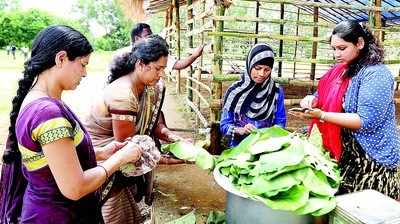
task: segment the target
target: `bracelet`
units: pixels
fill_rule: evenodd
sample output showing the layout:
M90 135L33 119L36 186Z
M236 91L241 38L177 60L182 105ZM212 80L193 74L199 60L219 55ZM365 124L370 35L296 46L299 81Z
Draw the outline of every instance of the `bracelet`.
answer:
M323 111L322 110L319 118L320 121L325 121L326 113Z
M106 177L106 182L109 178L108 172L105 167L99 164L97 166L102 168L104 170Z

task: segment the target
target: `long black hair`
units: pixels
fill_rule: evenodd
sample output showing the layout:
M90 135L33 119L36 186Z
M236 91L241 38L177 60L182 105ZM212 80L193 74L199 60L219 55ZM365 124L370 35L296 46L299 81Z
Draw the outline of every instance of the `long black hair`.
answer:
M24 64L23 78L19 80L17 92L12 101L12 109L10 114L9 139L9 145L3 155L3 161L6 163L10 163L22 157L19 151L15 130L15 125L21 105L25 97L28 93L38 75L55 65L55 57L58 52L62 51L66 51L69 60L73 60L81 56L85 56L91 53L93 49L86 37L76 30L68 26L54 25L46 28L39 32L33 41L31 57Z
M167 42L161 37L157 35L151 35L139 41L133 45L131 52L126 52L122 54L115 57L114 58L110 65L110 71L111 73L108 78L108 83L111 83L117 79L134 71L135 67L135 63L139 60L145 64L149 64L150 62L154 62L160 59L160 58L169 54Z
M360 37L363 38L365 43L359 54L357 58L349 64L347 75L351 77L357 74L362 67L370 65L374 65L383 63L384 58L384 54L383 49L378 39L373 35L371 31L366 25L362 25L356 21L352 20L343 21L336 25L332 32L332 36L335 35L347 42L352 42L355 46L358 42Z

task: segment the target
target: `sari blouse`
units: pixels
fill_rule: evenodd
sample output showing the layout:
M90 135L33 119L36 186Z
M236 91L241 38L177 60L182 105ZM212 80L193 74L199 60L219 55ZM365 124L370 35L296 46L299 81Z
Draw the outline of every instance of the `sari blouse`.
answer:
M103 92L93 105L90 113L86 119L85 124L93 140L94 146L103 146L111 142L114 138L113 133L112 120L124 120L133 122L135 125L135 134L140 134L151 135L154 127L157 121L161 106L165 88L162 79L154 86L146 86L139 100L132 91L132 83L125 77L121 77L105 87Z
M99 194L97 192L91 193L76 201L71 200L62 195L48 165L47 159L42 150L42 146L64 138L72 138L74 143L80 164L83 170L87 170L96 166L95 153L89 136L77 117L69 108L60 101L52 98L45 97L37 99L24 107L21 111L17 119L16 126L16 133L20 151L22 156L22 172L28 183L24 195L21 218L21 223L100 223L101 219Z

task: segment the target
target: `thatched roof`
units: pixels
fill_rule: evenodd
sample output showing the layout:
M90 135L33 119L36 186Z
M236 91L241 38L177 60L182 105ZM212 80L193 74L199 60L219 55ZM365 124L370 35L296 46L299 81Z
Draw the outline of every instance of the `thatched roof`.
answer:
M123 12L126 16L128 18L136 22L144 21L146 19L146 15L144 9L144 1L146 0L118 0L118 2L120 5Z

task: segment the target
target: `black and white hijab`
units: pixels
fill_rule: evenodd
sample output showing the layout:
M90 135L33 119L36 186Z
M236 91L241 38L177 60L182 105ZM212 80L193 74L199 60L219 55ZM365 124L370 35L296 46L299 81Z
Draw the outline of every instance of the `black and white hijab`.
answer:
M279 92L279 88L270 75L263 83L259 84L255 83L251 78L250 74L253 67L260 64L264 64L270 66L272 70L274 59L274 53L271 47L264 43L260 43L253 46L249 52L246 61L246 72L242 75L240 80L232 84L228 89L225 95L224 102L224 107L223 109L237 114L241 114L245 113L247 117L257 120L263 120L268 118L274 114Z

